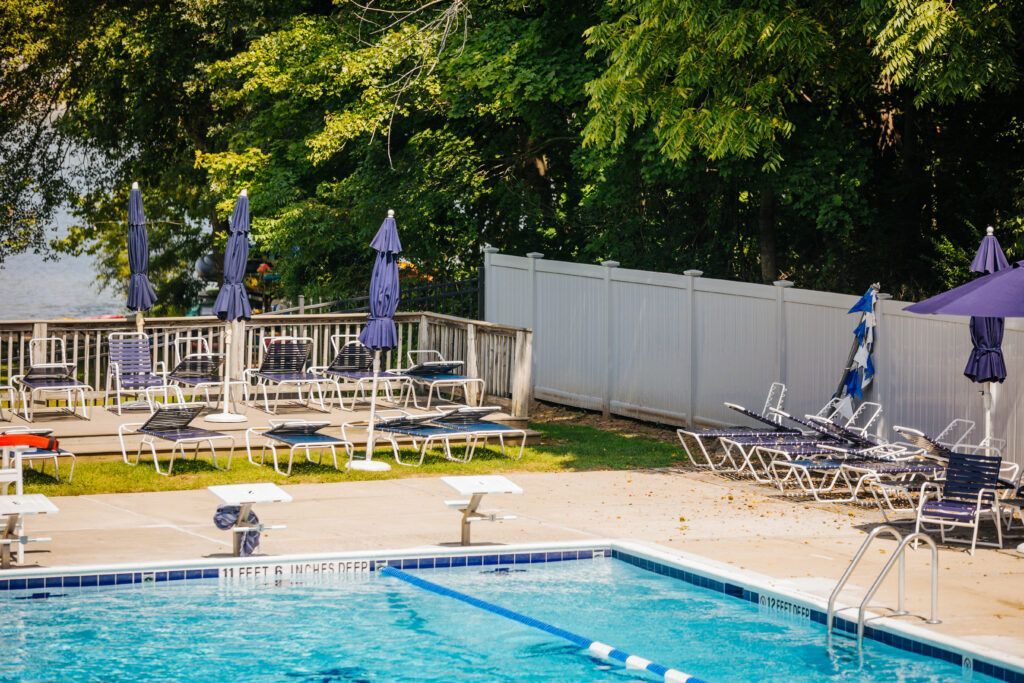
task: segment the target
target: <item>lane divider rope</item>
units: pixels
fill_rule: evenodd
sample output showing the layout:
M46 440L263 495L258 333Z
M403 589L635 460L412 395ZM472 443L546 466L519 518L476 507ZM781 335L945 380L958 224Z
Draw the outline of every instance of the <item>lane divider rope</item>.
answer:
M563 639L602 658L618 662L630 669L645 670L660 677L667 683L706 683L700 679L677 670L625 652L606 644L589 639L539 620L508 609L501 606L443 586L413 575L388 565L380 570L381 575L395 578L414 586L441 596L451 598Z

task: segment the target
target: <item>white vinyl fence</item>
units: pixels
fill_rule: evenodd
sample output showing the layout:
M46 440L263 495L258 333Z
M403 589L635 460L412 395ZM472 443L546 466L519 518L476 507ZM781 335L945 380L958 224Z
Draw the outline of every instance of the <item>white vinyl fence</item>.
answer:
M671 424L735 422L735 415L721 404L727 400L760 410L770 382L779 380L787 384L786 410L801 414L817 410L835 392L850 351L859 317L846 312L859 297L799 289L784 281L772 286L702 278L696 269L680 275L626 269L613 262L591 265L544 260L540 253L515 258L489 249L485 256L485 320L533 329L534 396L543 400ZM910 426L934 433L956 416L977 421L972 443L984 437L983 386L972 383L962 375L971 347L967 318L913 315L902 311L907 304L882 297L879 302L875 350L876 378L867 398L884 404L880 433L892 437L892 425ZM1023 463L1024 423L1018 416L1024 371L1024 323L1008 319L1003 346L1008 370L1008 380L996 390L992 435L1008 439L1007 458Z

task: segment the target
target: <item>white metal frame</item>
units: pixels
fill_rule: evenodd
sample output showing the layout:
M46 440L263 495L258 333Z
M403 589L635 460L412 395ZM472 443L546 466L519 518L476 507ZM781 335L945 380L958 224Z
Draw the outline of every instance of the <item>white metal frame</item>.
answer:
M404 399L403 405L407 407L411 397L415 408L430 410L435 390L439 401L444 398L442 393L446 388L449 392L448 401L456 403L455 396L457 390L461 389L467 406L472 406L470 387L476 387L477 392L477 405L482 404L485 388L485 381L481 378L462 377L447 379L429 379L415 375L403 374L406 370L390 370L393 375L405 377L408 381L403 385L403 392L400 400ZM438 350L409 350L406 355L410 366L425 362L422 357L434 358L434 362L448 362ZM425 405L420 405L419 399L415 390L417 385L427 387L427 395Z
M355 379L341 378L326 373L329 365L323 366L310 366L309 371L322 376L333 385L339 408L344 411L354 411L357 401L361 400L368 401L369 394L372 393L373 377ZM392 384L398 384L400 397L404 395L404 389L403 385L409 382L408 377L382 372L378 376L378 389L383 388L385 401L395 403ZM359 342L357 335L345 334L334 334L329 337L334 357L346 343ZM352 397L351 408L345 408L343 391L352 391Z
M180 451L182 459L189 459L185 447L194 445L193 459L198 459L200 446L206 443L211 453L213 467L217 469L230 469L235 447L235 440L233 436L226 434L209 434L202 437L190 438L171 441L170 460L166 472L161 471L159 463L156 445L156 440L167 441L151 435L143 434L135 454L135 462L129 460L125 438L128 435L139 435L138 428L144 425L144 422L130 422L118 426L118 435L124 464L135 466L139 464L143 447L148 447L152 455L155 471L162 476L168 476L172 474L176 455ZM227 466L223 468L219 466L215 442L228 440L230 444Z
M121 395L134 396L138 400L140 396L144 396L144 401L151 414L154 410L154 394L162 391L165 403L171 402L168 391L174 388L168 384L166 364L162 361L155 361L151 361L151 373L162 378L163 385L133 389L122 387L120 363L111 360L108 364L104 397L104 405L110 410L110 395L113 391L117 415L122 415L125 407ZM108 350L110 339L119 339L136 338L149 340L149 335L142 332L113 332L108 335Z
M54 468L54 478L60 482L59 465L59 458L64 457L70 458L70 465L67 482L71 483L77 459L74 453L61 447L56 451L46 451L35 448L31 448L20 455L22 462L28 463L30 468L34 468L34 462L39 461L44 463L52 460ZM22 426L14 426L8 428L0 429L0 435L19 434L36 434L32 429ZM41 472L46 471L41 466Z
M942 543L964 543L970 545L969 553L973 556L976 546L981 545L1002 548L1002 522L998 492L994 489L984 488L979 490L973 514L970 520L959 521L941 517L931 517L924 514L923 509L928 500L942 501L941 482L926 482L921 486L915 523L915 533L919 533L924 525L933 524L938 526ZM996 527L997 543L977 540L984 513L990 514ZM947 538L947 527L969 528L973 530L969 540L953 536ZM995 497L991 503L985 503L984 498L987 493Z
M287 380L271 381L257 375L261 371L257 368L244 368L242 377L246 384L251 384L254 378L257 391L262 390L264 409L268 414L276 414L279 407L282 388L288 386L294 387L297 394L296 404L305 407L328 413L329 409L326 405L324 398L322 385L331 381L323 377L310 377L300 380ZM304 341L313 344L313 339L309 337L293 336L277 336L265 339L265 348L275 344L300 342ZM275 402L273 410L270 405L268 387L272 383L275 388ZM309 387L309 400L304 400L302 387ZM313 404L313 391L315 387L316 392L318 408ZM260 363L262 364L264 349L261 349ZM314 374L307 368L304 373ZM246 401L255 406L247 397Z
M84 384L78 386L59 388L30 388L21 381L26 375L13 375L10 383L17 387L22 410L21 417L31 423L34 418L33 404L36 394L64 394L68 408L58 409L63 413L78 417L75 399L76 395L82 406L82 419L89 420L87 397L86 392L94 390L92 386ZM29 345L29 366L40 368L68 368L64 338L59 337L30 338ZM44 358L49 359L48 348L52 345L55 351L54 355L60 358L60 362L35 363L35 349L38 344L43 344ZM12 404L11 413L18 414Z
M205 403L208 407L217 408L225 399L223 395L224 380L219 378L212 381L188 384L171 379L177 389L179 400L186 401L185 391L190 390L187 401L194 402L198 392L202 391L205 398ZM212 353L207 339L202 337L186 336L175 337L174 348L176 366L184 360L199 358L222 359L224 355ZM244 382L240 380L234 380L230 383L242 386L243 402L249 402L249 382ZM196 344L199 350L194 352L187 351L182 356L182 345ZM232 410L238 412L237 403L230 395L227 400L230 404ZM211 398L211 388L220 394L220 398L215 401Z
M340 471L337 454L336 446L343 447L348 457L345 468L347 472L354 454L354 446L352 442L344 439L339 439L334 443L315 442L290 444L288 448L289 453L287 471L282 471L279 466L277 448L273 438L265 436L265 432L278 426L310 424L305 420L288 420L284 421L270 421L270 428L248 428L245 433L245 444L248 460L251 464L264 466L266 449L270 449L274 470L279 474L291 476L294 458L296 450L304 450L307 462L313 462L311 451L316 449L321 453L317 463L322 465L324 450L329 450L335 469ZM251 439L256 436L261 436L265 438L260 453L258 464L253 455Z

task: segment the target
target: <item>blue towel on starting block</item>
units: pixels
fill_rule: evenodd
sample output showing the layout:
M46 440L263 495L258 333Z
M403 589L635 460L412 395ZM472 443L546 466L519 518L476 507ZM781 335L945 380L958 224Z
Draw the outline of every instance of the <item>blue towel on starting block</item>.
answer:
M214 517L214 523L220 530L229 530L237 524L240 511L240 506L223 505L218 507ZM249 556L258 548L260 540L260 532L253 530L243 532L241 543L241 556ZM250 525L256 525L260 522L254 511L250 510L247 522Z

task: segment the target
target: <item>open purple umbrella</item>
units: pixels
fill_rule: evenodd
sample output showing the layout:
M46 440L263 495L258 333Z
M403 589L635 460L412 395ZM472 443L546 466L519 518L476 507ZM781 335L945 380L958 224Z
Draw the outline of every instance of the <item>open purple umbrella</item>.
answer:
M148 264L149 256L146 220L143 207L141 191L137 182L133 182L130 193L128 207L128 229L127 240L130 275L128 286L127 309L135 311L147 311L154 305L157 299L154 289L148 278Z
M1024 270L1019 262L1010 267L996 238L992 227L988 227L970 268L972 272L987 274L966 284L909 306L905 310L915 313L960 315L971 315L970 329L973 346L964 371L965 376L977 383L989 383L989 390L985 393L985 435L988 439L992 434L992 382L1002 382L1007 374L1001 346L1004 329L1004 317L1024 317Z
M369 319L359 338L363 344L374 351L373 379L365 461L350 463L356 469L384 470L389 468L385 463L372 461L374 428L381 350L394 348L397 344L397 333L393 317L397 309L400 295L398 264L398 255L402 249L393 210L388 210L388 214L370 244L376 253L369 289Z
M214 305L214 312L220 319L230 323L225 335L224 347L225 351L223 401L223 412L207 416L205 419L212 422L241 422L247 419L244 415L229 413L228 408L230 389L231 358L230 351L233 340L241 334L239 321L251 319L251 308L243 281L248 260L250 221L247 190L243 189L236 201L233 213L229 222L229 234L225 250L223 274L223 283Z

